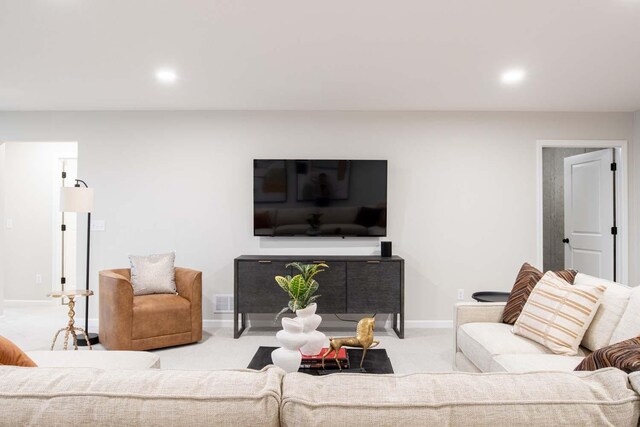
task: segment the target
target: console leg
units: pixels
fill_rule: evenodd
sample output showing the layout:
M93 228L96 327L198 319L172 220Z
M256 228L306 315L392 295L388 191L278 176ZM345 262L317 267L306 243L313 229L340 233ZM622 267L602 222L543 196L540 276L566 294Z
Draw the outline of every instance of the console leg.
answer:
M234 339L238 339L239 338L238 327L238 313L236 312L234 312L234 325L233 329L234 335Z
M244 331L246 329L245 322L245 314L243 313L235 313L234 316L234 339L238 339ZM240 317L240 323L238 320L238 314Z
M393 316L393 328L397 335L400 339L404 339L404 317L402 313L394 313Z

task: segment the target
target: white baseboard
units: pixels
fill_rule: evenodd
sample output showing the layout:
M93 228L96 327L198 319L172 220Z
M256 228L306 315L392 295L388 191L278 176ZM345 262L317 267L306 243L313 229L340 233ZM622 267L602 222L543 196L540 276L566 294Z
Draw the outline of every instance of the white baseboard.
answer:
M453 328L453 320L406 320L405 323L405 328L411 328L434 329L444 329L449 328L449 329Z
M233 319L203 319L203 327L233 327Z

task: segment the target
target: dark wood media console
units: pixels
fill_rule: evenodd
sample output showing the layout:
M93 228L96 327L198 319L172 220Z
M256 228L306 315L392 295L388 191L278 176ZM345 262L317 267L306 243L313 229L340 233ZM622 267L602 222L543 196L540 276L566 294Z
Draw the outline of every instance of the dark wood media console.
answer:
M288 296L279 288L274 279L276 275L295 275L291 268L285 268L286 264L293 262L314 263L327 263L329 268L317 276L320 287L318 292L321 296L318 302L318 313L344 314L353 313L387 313L393 315L393 327L399 338L404 338L404 260L400 257L358 256L272 256L244 255L234 259L234 338L239 338L245 328L246 313L277 313L288 304Z

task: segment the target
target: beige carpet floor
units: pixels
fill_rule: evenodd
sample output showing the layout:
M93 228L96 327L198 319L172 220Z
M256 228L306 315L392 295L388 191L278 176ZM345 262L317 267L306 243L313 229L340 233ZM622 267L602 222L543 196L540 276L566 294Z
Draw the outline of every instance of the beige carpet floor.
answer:
M252 328L247 330L240 339L233 339L232 327L205 327L202 342L195 344L152 351L160 356L162 369L207 370L245 368L253 356L258 346L278 346L275 336L276 328ZM383 330L376 331L376 336L381 342L379 348L385 348L391 360L395 372L400 374L431 371L450 371L452 367L453 349L452 329L416 329L410 328L405 330L405 339L398 339L392 331ZM11 340L25 350L48 350L56 330L66 325L66 307L53 304L34 305L5 307L4 317L0 318L0 334ZM331 336L346 336L354 334L355 326L348 323L343 327L321 331ZM58 338L56 350L62 349L62 339ZM106 350L100 344L93 348L98 351ZM84 348L78 351L88 351Z

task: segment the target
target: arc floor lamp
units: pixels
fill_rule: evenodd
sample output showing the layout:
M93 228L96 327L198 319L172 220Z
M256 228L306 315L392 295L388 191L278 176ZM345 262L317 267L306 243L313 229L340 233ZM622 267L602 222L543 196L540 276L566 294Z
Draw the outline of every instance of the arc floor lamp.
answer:
M86 290L89 290L90 284L90 272L89 268L90 262L90 240L91 218L91 212L93 208L93 201L94 191L82 180L76 178L74 187L61 187L60 212L66 212L87 213L87 239L86 262ZM87 295L85 310L85 330L88 335L90 344L95 346L99 341L98 333L89 333L88 325L89 311L89 298ZM87 346L87 341L83 338L78 337L78 346Z

